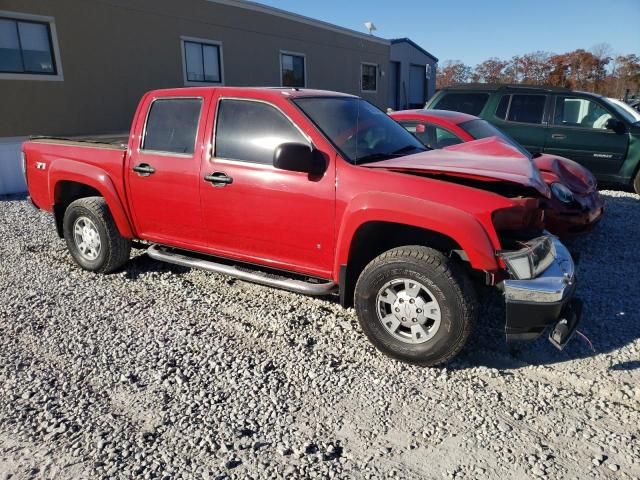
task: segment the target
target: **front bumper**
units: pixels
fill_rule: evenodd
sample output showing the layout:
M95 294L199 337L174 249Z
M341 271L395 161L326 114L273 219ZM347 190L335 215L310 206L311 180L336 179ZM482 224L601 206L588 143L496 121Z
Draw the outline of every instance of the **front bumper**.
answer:
M501 286L504 292L506 307L506 325L505 330L508 341L519 340L533 340L539 337L549 325L553 325L554 329L552 333L556 340L557 346L561 348L568 342L577 327L580 320L581 309L574 297L576 286L575 267L572 257L564 245L559 240L553 239L557 256L547 269L534 279L522 280L507 279L502 282Z

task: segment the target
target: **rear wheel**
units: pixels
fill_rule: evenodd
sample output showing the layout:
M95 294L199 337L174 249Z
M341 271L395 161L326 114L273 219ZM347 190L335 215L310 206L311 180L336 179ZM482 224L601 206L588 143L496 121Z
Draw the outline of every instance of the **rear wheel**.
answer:
M633 183L633 188L635 193L640 195L640 169L637 173Z
M63 223L63 230L68 249L76 263L86 270L102 273L110 273L122 267L130 257L131 241L121 236L103 197L86 197L72 202L65 211Z
M475 292L467 275L450 259L438 251L423 246L408 246L393 249L381 254L365 267L356 285L355 304L360 325L371 342L381 351L387 355L405 362L426 366L441 364L458 354L466 342L475 320L476 312Z

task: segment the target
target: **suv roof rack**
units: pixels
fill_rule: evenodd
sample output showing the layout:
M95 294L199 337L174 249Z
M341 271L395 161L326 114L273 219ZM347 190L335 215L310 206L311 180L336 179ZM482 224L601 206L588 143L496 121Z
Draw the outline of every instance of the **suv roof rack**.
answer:
M516 84L501 84L479 83L461 83L442 88L445 89L468 90L476 90L480 89L485 90L498 90L507 89L530 90L536 90L568 92L572 90L566 88L547 85L538 85Z

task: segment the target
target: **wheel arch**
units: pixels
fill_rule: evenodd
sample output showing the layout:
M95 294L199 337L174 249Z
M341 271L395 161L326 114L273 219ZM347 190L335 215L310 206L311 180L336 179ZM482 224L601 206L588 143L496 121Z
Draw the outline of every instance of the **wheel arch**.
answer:
M111 179L106 172L94 166L66 159L62 159L52 163L49 175L50 185L50 194L58 235L62 236L62 222L66 208L72 202L78 199L93 196L99 196L104 198L120 234L126 238L134 238L134 232L132 228L125 208Z

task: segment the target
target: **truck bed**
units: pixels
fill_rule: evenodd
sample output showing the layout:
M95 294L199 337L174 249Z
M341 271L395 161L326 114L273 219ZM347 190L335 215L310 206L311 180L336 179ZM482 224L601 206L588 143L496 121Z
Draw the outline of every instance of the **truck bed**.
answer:
M128 133L124 133L120 134L114 134L75 136L70 137L50 136L34 136L30 137L30 140L36 142L77 145L90 144L86 146L89 146L100 148L106 148L123 150L127 149L129 137Z

